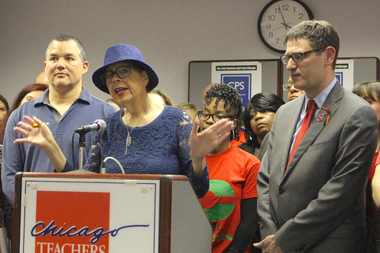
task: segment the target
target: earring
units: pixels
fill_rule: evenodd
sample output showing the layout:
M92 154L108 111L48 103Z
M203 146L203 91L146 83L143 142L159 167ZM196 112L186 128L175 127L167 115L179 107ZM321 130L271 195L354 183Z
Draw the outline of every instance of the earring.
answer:
M235 131L237 130L235 129L234 129L230 131L230 141L234 140L236 135Z

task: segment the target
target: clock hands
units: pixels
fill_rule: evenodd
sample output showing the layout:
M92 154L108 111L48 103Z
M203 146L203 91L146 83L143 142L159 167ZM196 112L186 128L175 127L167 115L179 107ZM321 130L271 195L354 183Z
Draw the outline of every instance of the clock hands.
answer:
M292 28L292 27L285 23L280 23L285 26L286 30L287 30L288 27L289 29ZM290 21L289 25L291 23Z
M284 26L279 26L277 27L276 25L276 28L272 28L271 31L275 31L279 29L282 29L283 27Z
M295 0L287 0L283 1L277 0L268 0L269 3L265 5L261 12L259 16L257 29L259 33L261 39L267 47L279 53L284 53L286 49L285 37L289 30L290 30L301 21L305 20L309 20L313 19L313 15L308 6L303 3L303 1Z
M283 25L284 25L285 29L288 30L288 28L292 28L287 24L286 24L283 14L281 10L280 4L279 6L278 4L278 9L281 15L283 22L280 23Z

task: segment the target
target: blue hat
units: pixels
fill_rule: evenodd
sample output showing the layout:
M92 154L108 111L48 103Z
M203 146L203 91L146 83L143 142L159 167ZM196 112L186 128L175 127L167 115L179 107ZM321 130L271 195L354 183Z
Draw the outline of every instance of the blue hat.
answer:
M103 67L100 68L93 73L92 79L94 84L102 91L109 94L109 92L106 84L101 81L100 77L105 71L108 66L112 64L125 61L129 61L140 67L147 72L149 79L147 86L147 90L148 92L154 89L157 85L159 81L158 77L154 70L150 66L145 63L143 56L139 49L131 45L125 44L117 44L108 48L105 54L104 63Z

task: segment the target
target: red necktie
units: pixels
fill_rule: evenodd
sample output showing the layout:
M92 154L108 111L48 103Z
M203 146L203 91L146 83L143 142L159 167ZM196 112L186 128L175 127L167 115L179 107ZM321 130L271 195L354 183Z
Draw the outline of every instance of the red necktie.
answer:
M297 148L303 137L307 131L310 125L311 120L313 112L313 111L315 108L315 101L313 100L309 100L307 107L307 112L303 120L301 127L299 131L295 142L289 158L288 161L287 167L288 167L293 156Z

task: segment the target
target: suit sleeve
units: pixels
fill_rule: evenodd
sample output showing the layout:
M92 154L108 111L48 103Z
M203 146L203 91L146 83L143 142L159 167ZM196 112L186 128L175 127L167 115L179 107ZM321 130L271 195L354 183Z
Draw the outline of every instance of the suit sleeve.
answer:
M262 239L269 235L276 233L278 229L275 223L272 218L270 210L269 191L269 186L270 164L270 160L272 148L272 142L276 126L276 116L275 116L271 130L267 135L269 135L267 138L267 148L263 158L261 164L259 171L257 180L258 202L257 209L259 217L260 225L260 232Z
M262 160L268 147L268 140L269 134L266 134L260 145L260 149L257 157L258 157L260 161Z
M275 235L275 240L284 252L304 251L339 228L347 219L352 214L353 210L357 210L356 205L361 204L359 200L363 194L368 174L376 147L377 139L377 118L372 108L367 106L361 106L352 112L350 116L346 118L338 138L337 151L331 165L331 176L318 192L317 198L310 202L306 208L301 211L293 218L287 221L279 230ZM266 173L260 177L266 179ZM317 159L323 160L323 156ZM262 172L267 172L264 168ZM267 182L262 179L260 181Z

